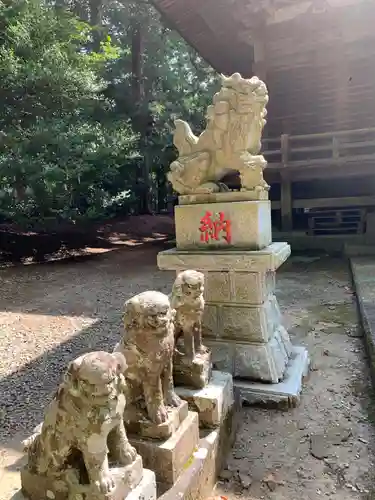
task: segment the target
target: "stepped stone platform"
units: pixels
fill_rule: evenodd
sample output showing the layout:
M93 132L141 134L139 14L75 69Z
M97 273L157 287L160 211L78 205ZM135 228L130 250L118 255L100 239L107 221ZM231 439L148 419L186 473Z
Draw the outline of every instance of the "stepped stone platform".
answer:
M365 338L366 345L370 361L370 367L373 384L375 385L375 255L352 257L350 263L356 295L358 307Z

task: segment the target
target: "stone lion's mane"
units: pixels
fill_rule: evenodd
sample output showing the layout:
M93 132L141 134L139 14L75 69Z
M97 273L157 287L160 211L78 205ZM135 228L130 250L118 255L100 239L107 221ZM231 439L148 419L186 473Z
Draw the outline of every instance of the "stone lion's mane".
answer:
M183 286L193 280L194 280L194 285L200 284L202 287L204 284L204 278L203 274L196 271L187 271L185 272L181 272L176 278L173 285L170 300L173 308L177 308L184 304L188 304L195 305L197 300L198 299L190 299L188 295L183 291ZM189 278L189 272L191 273Z
M62 381L55 393L46 411L45 420L34 429L33 435L23 441L24 452L29 451L32 446L38 446L38 441L49 439L55 432L59 432L60 428L64 426L58 418L58 414L62 414L73 416L82 414L82 404L86 408L91 410L97 408L97 413L103 415L103 420L107 417L103 412L103 408L109 407L109 395L104 395L96 397L86 391L82 391L82 383L85 383L87 387L91 387L109 384L89 384L80 374L80 368L84 355L69 363L69 364ZM114 353L118 359L117 373L109 383L117 393L122 392L121 385L125 386L125 379L123 373L127 367L125 359L120 353ZM80 403L79 407L75 403L78 399ZM110 367L108 367L108 372L110 371Z

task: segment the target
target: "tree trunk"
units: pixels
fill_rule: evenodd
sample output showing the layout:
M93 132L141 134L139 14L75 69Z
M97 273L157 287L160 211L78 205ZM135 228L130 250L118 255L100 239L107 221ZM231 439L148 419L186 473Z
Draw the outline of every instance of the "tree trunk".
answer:
M90 23L93 28L93 43L92 47L93 51L98 52L100 51L100 46L102 39L101 27L102 23L102 6L103 8L102 0L90 0Z
M131 24L132 38L132 42L131 46L132 54L132 93L133 101L136 106L139 110L141 104L142 98L142 38L141 25L139 21L134 16Z
M132 39L131 48L132 46L132 97L136 112L135 117L134 127L140 134L140 143L143 147L144 153L144 157L140 169L139 176L141 180L142 189L140 191L139 208L139 212L145 214L152 213L151 192L150 166L151 160L147 150L148 119L148 107L144 101L142 62L142 29L140 21L134 14L131 25Z

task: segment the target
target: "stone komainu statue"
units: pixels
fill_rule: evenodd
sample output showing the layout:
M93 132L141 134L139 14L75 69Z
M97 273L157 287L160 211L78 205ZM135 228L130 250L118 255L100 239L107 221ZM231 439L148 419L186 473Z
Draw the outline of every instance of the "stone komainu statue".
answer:
M125 303L124 320L124 336L114 350L122 352L125 356L128 364L126 376L129 398L129 402L138 402L146 407L146 414L150 421L156 424L162 424L168 420L167 406L176 408L181 405L181 400L174 391L173 374L174 330L174 319L175 311L171 308L168 296L158 291L147 291L134 296Z
M178 274L173 286L171 296L171 307L176 310L175 325L175 332L176 346L180 337L183 336L184 353L189 359L193 360L196 354L205 352L202 342L202 321L205 303L203 295L204 291L204 274L194 270L187 270Z
M70 499L83 490L92 498L97 498L96 494L107 494L114 488L115 484L108 465L108 452L111 459L118 464L125 466L131 464L137 456L136 450L129 444L123 422L123 415L126 403L125 394L126 387L123 373L126 369L125 358L119 353L94 352L83 355L70 363L64 378L46 412L44 421L39 430L24 443L28 456L28 464L21 473L22 489L27 498L38 500L43 498Z
M260 155L262 130L266 122L266 106L268 102L268 94L266 86L257 76L250 79L243 79L240 74L236 73L228 78L222 76L222 89L213 96L213 104L208 107L206 116L207 120L206 128L199 137L194 135L189 125L183 120L175 120L174 144L179 152L179 157L171 164L168 178L177 192L182 195L190 194L219 192L228 189L221 181L227 174L240 172L241 190L259 192L268 191L269 187L263 178L263 170L266 165L266 160Z

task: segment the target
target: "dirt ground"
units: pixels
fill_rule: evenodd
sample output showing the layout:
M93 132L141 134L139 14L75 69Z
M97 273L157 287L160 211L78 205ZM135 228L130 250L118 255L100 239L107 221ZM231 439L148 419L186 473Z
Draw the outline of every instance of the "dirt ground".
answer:
M228 460L228 469L222 472L217 491L229 499L315 500L325 497L337 500L362 499L374 500L373 479L373 445L372 408L367 368L347 264L343 260L326 257L310 258L296 256L290 259L278 273L277 295L293 342L307 346L312 360L312 371L305 385L300 407L288 412L250 408L242 408L241 425L234 448ZM0 499L9 499L9 493L19 487L19 468L22 463L19 443L42 418L44 408L69 360L88 350L113 348L120 335L122 304L130 296L146 289L153 289L169 292L174 273L157 271L156 263L157 247L140 247L133 249L125 248L82 260L13 267L1 271L2 285L0 293Z
M375 500L373 464L373 447L374 439L372 400L369 378L354 298L351 287L348 265L344 260L325 257L319 258L293 257L278 272L277 296L293 343L307 346L311 359L311 373L305 384L300 407L287 413L245 407L242 412L242 422L232 454L228 461L228 470L224 471L217 490L230 499L315 500L326 497L335 500L364 499Z

